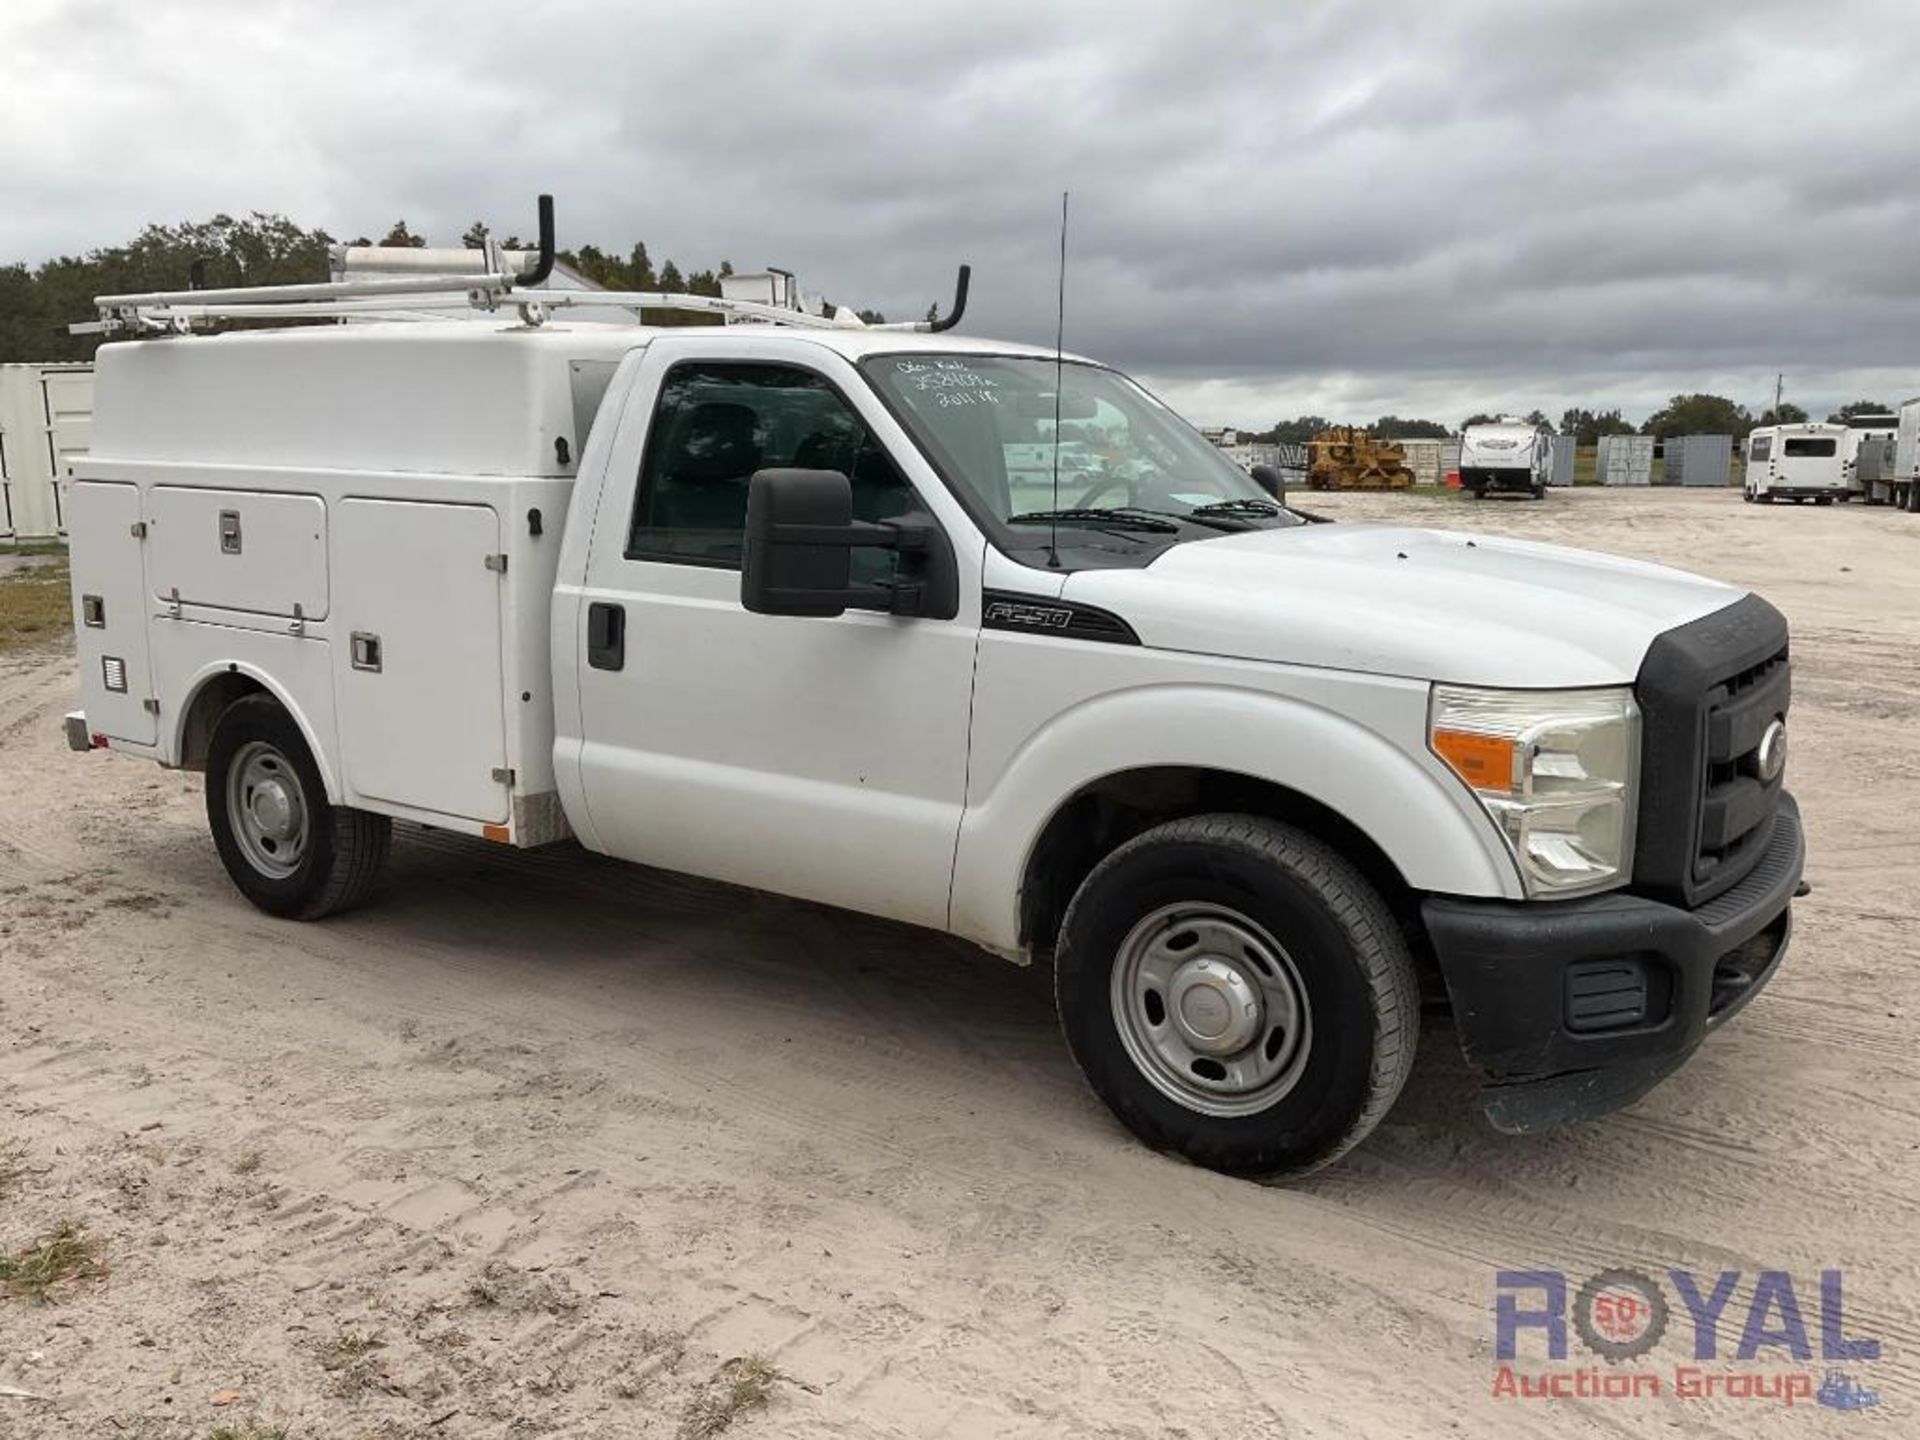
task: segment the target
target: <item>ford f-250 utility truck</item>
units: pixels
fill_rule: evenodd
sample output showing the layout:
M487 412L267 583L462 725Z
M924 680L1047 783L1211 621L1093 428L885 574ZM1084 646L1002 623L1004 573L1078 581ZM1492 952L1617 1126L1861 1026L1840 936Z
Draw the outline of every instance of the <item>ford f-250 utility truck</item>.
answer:
M188 331L220 313L348 316L360 322L128 340L100 348L94 443L68 490L82 701L69 740L203 772L212 840L239 890L272 915L314 920L367 897L399 820L527 847L572 837L591 851L943 930L1008 958L1051 957L1065 1038L1093 1088L1141 1139L1230 1173L1297 1174L1335 1158L1383 1118L1409 1074L1425 998L1448 1004L1496 1125L1522 1131L1602 1112L1641 1096L1764 985L1784 954L1803 857L1800 817L1784 786L1789 634L1779 613L1751 593L1653 565L1548 546L1390 525L1308 523L1120 372L1025 346L732 308L767 323L667 328L566 322L564 302L528 299L505 277L461 281L482 318L450 319L424 295L187 293L105 301L110 331ZM1079 458L1056 492L1020 456L1071 434ZM368 323L369 308L428 318Z

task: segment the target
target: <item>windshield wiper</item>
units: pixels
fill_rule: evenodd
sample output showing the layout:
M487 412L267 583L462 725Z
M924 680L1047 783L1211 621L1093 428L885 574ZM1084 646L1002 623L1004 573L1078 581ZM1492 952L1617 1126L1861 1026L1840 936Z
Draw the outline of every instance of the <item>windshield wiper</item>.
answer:
M1060 522L1098 524L1117 529L1171 534L1178 533L1177 517L1157 512L1133 509L1129 507L1099 508L1070 508L1046 511L1026 512L1009 517L1008 524Z
M1284 508L1276 502L1254 498L1237 498L1201 505L1188 512L1190 517L1225 516L1255 516L1274 518L1284 513Z

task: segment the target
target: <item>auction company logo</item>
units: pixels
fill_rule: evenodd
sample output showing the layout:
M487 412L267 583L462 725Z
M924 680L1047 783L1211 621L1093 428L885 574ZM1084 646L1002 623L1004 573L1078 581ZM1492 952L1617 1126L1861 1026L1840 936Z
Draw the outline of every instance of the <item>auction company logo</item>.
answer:
M1757 1271L1745 1303L1735 1303L1743 1273L1729 1270L1709 1275L1678 1268L1666 1271L1668 1286L1691 1332L1691 1364L1632 1365L1655 1350L1677 1317L1667 1289L1645 1271L1620 1268L1599 1271L1574 1288L1559 1270L1502 1270L1496 1276L1495 1316L1497 1369L1492 1389L1493 1398L1523 1400L1717 1400L1791 1406L1811 1403L1845 1411L1877 1406L1879 1394L1839 1366L1879 1359L1880 1341L1846 1335L1843 1274L1838 1268L1819 1271L1816 1285L1797 1288L1789 1271ZM1568 1361L1570 1328L1588 1353L1608 1363L1529 1369L1517 1365L1522 1332L1537 1332L1548 1362ZM1730 1337L1738 1330L1729 1365L1720 1363L1723 1321ZM1811 1312L1802 1306L1802 1292L1818 1302Z

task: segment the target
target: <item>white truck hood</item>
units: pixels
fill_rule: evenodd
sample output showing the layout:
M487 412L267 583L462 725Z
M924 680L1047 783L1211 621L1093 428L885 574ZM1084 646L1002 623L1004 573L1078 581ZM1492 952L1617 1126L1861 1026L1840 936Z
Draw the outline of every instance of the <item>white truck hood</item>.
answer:
M1148 646L1252 660L1493 686L1552 688L1630 683L1655 635L1731 604L1745 591L1666 567L1553 545L1413 527L1338 523L1240 533L1173 546L1144 568L1079 571L1067 578L1062 598L1104 608L1125 619Z

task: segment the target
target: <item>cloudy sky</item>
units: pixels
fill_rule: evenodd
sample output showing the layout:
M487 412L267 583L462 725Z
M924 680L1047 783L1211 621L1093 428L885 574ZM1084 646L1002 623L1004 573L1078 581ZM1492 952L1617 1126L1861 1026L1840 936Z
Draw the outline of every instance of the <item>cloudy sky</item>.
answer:
M809 288L901 318L949 295L957 261L976 266L970 333L1050 340L1060 190L1073 191L1067 344L1146 375L1199 422L1260 424L1305 411L1362 420L1387 412L1457 421L1472 409L1619 405L1636 421L1675 391L1710 389L1759 407L1783 369L1790 397L1819 413L1856 396L1897 401L1920 391L1920 17L1913 0L1574 0L1093 4L616 3L364 0L5 0L0 5L0 261L41 259L130 238L142 223L265 209L348 236L404 218L437 243L453 243L471 219L526 233L536 191L555 192L563 245L647 243L655 260L794 268Z

